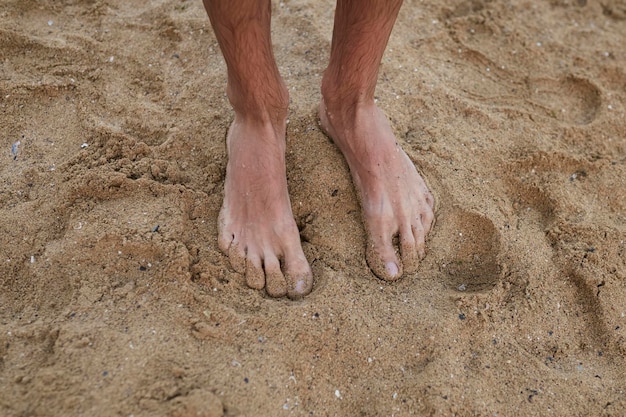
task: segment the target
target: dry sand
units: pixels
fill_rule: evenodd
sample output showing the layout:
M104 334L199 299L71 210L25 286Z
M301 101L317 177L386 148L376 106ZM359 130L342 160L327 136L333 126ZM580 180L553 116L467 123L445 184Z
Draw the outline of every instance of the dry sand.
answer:
M329 49L334 5L331 1L274 1L274 40L277 59L292 96L288 141L288 175L294 213L316 278L313 293L302 301L275 300L247 287L215 245L226 158L224 139L232 114L224 94L225 66L200 0L3 0L0 8L0 414L4 416L486 416L626 416L626 6L622 0L462 1L406 1L381 66L377 97L404 148L420 167L437 199L437 224L428 241L429 252L418 272L390 285L375 278L364 262L364 232L346 164L332 143L319 131L314 110Z

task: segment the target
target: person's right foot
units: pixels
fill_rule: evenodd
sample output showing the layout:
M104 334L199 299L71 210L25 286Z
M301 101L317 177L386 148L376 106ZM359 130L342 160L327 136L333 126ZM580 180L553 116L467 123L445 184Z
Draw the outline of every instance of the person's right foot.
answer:
M226 173L224 199L219 218L219 247L229 258L234 270L244 274L247 285L252 288L263 289L272 297L281 297L287 295L291 298L299 298L311 292L313 282L312 273L301 246L299 231L293 217L288 194L285 167L285 124L283 119L280 127L275 128L273 123L250 120L236 116L227 136L228 162Z

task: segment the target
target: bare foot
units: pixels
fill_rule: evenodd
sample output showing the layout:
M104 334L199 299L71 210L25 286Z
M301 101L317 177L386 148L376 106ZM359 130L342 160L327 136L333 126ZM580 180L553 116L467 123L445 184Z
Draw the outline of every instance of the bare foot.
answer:
M379 277L385 280L396 280L405 272L410 273L415 272L421 259L425 256L425 239L434 221L434 199L412 162L398 144L385 115L374 103L357 103L346 108L329 108L329 101L322 101L319 112L321 126L337 145L347 161L360 200L368 238L366 256L369 267ZM394 245L394 237L398 238L400 260Z
M287 295L291 298L298 298L309 293L312 288L312 272L302 250L298 229L294 220L289 200L285 170L285 123L277 130L271 123L245 119L236 116L227 136L228 156L224 200L219 219L219 245L222 251L229 256L231 264L236 271L244 273L247 285L252 288L263 289L272 297L280 297Z

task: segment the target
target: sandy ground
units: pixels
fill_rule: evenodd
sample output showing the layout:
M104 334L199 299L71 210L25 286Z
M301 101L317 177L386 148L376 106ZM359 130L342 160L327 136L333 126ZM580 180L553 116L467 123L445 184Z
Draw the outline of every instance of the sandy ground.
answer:
M418 272L389 285L371 274L364 260L364 231L346 163L318 127L314 109L329 50L334 4L330 1L274 1L274 49L292 99L288 136L288 176L294 214L316 279L313 293L302 301L275 300L246 287L217 248L216 218L221 204L225 164L225 132L233 116L224 94L225 66L200 0L44 0L2 0L0 11L0 416L626 416L626 6L622 0L556 0L512 1L480 0L406 1L381 66L377 100L389 117L400 142L420 168L437 198L437 224L428 241L429 252Z

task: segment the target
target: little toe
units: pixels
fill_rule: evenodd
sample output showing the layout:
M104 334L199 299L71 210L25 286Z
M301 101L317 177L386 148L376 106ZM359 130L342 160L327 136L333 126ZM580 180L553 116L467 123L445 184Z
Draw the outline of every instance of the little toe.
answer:
M265 275L261 264L261 260L257 257L250 257L246 260L246 264L245 277L246 283L250 288L259 290L265 288Z
M428 205L431 209L431 211L434 210L435 205L435 201L434 197L430 191L426 189L425 194L425 200Z
M428 234L434 225L435 223L435 218L434 213L430 207L429 207L423 211L420 215L419 220L422 226L424 236Z
M240 245L233 241L230 245L228 249L228 257L231 265L234 270L239 273L245 273L246 269L246 255L244 249Z
M227 230L225 218L225 214L223 208L222 209L218 217L218 231L219 229L218 238L218 246L223 253L227 255L230 247L234 239L234 235Z
M233 241L233 235L228 233L224 233L220 232L218 238L218 246L221 251L226 255L228 255L230 247Z
M285 296L287 293L287 283L280 267L280 262L274 255L266 257L264 261L265 277L265 286L267 294L273 297L277 298Z

